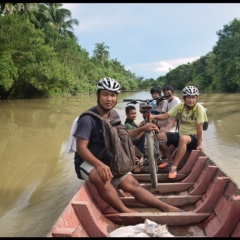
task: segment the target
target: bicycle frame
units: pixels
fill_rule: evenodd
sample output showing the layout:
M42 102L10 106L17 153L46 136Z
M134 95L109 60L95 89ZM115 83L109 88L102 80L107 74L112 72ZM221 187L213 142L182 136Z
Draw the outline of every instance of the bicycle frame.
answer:
M155 131L151 131L149 132L145 132L145 141L143 154L144 158L144 165L148 165L145 163L148 163L149 167L149 172L150 170L152 188L157 188L158 181L157 176L158 169L156 160L155 151L157 144L156 140L156 136ZM144 112L143 114L145 123L151 122L150 121L150 109L153 107L150 105L144 105L143 108L144 108Z
M143 154L144 160L144 164L142 165L149 165L149 169L151 180L151 182L152 188L156 189L158 184L157 171L158 173L158 161L162 159L161 158L159 150L159 143L156 138L156 134L155 131L145 132L145 139L146 137ZM142 102L146 104L140 107L143 109L143 116L145 124L150 122L150 109L152 109L152 105L148 104L151 102L155 100L160 101L164 100L168 96L163 96L163 97L155 99L148 99L144 100L140 99L123 99L123 102L130 102L127 104L136 104L140 102Z

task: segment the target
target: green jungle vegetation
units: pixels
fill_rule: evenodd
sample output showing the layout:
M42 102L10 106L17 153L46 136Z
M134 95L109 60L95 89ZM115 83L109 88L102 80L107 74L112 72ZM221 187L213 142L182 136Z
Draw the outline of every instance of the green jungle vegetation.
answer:
M224 25L222 30L217 31L218 40L210 52L191 63L181 65L169 71L165 76L161 76L156 79L145 79L128 70L125 69L123 64L116 59L110 59L110 54L109 47L104 42L95 44L95 48L91 58L88 52L83 48L75 35L73 30L74 26L78 25L80 21L71 18L71 11L62 7L63 3L0 3L0 75L0 99L17 99L47 97L96 93L96 82L104 76L109 76L118 80L123 90L128 91L149 89L155 85L162 87L166 84L171 84L174 89L179 90L188 85L196 85L201 91L210 92L240 92L240 20L235 18L228 24Z

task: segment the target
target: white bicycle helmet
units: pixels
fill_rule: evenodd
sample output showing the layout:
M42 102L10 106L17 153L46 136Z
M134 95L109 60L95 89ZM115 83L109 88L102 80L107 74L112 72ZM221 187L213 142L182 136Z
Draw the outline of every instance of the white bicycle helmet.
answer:
M109 77L105 77L105 78L99 80L97 84L97 88L99 89L103 89L115 92L120 93L120 84L114 79Z
M186 86L182 91L182 95L185 96L198 96L199 94L199 90L194 86Z

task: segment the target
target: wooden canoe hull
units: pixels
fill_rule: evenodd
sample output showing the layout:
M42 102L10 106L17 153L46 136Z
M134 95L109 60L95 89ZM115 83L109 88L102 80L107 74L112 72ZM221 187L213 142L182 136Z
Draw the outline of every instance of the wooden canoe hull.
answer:
M84 183L67 206L46 237L107 237L110 232L121 226L135 225L143 222L148 219L159 224L166 224L170 233L175 236L206 237L240 237L240 191L237 185L222 171L202 152L193 149L186 157L178 171L178 178L173 180L167 178L168 174L167 170L159 169L158 176L158 185L156 189L151 188L149 173L148 175L145 171L138 173L133 173L133 175L140 183L145 188L150 191L160 199L165 202L175 206L181 207L186 212L172 212L165 213L158 210L147 207L135 200L129 193L119 192L119 195L125 205L138 211L137 213L120 213L107 204L100 196L94 185L89 182Z

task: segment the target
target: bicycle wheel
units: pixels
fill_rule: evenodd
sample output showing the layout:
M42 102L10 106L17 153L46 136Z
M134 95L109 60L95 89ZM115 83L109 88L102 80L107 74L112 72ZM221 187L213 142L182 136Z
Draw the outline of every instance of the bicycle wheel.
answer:
M146 132L145 135L146 135L147 149L148 158L149 168L150 173L151 181L152 188L157 188L158 181L157 176L157 168L154 153L154 139L153 132Z

